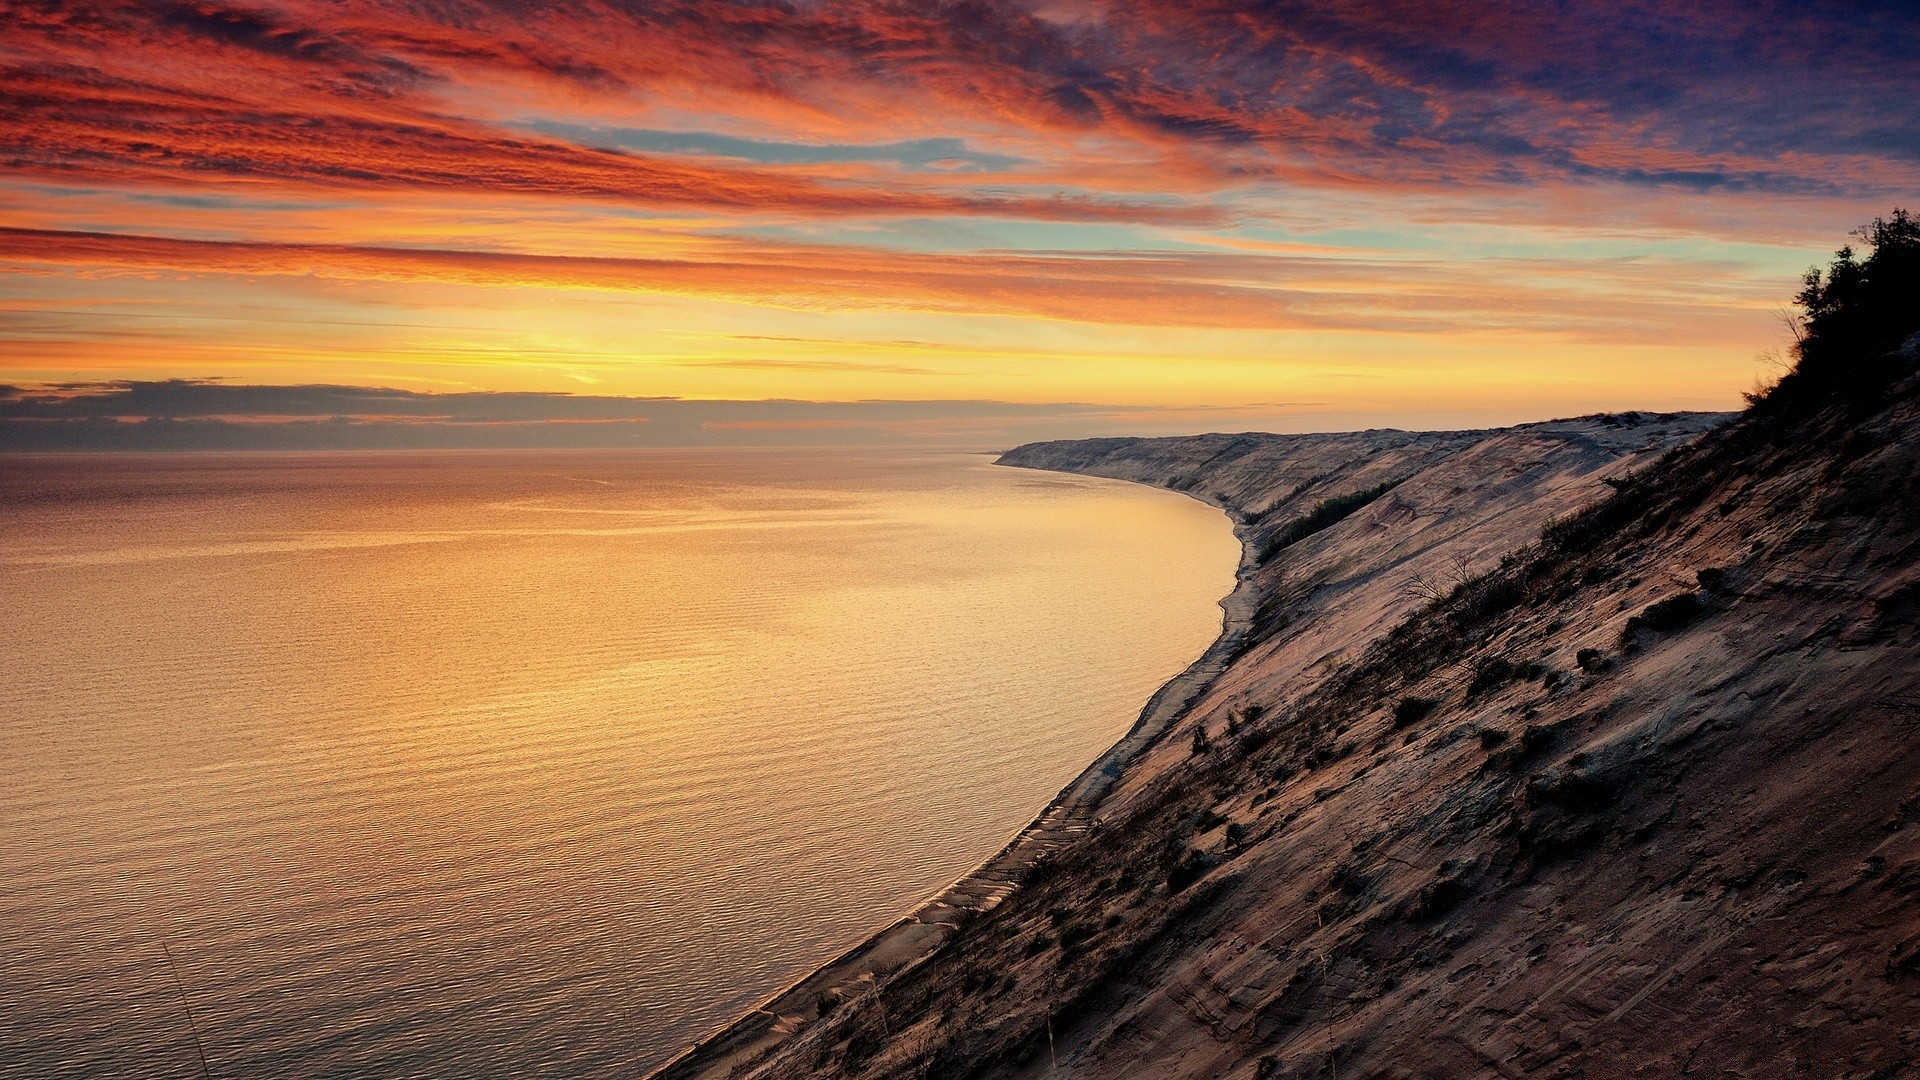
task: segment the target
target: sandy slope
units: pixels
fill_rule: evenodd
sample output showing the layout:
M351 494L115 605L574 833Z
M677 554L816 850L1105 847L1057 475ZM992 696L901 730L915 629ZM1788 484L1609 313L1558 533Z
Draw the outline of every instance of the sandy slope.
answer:
M1733 1076L1898 1077L1920 1060L1920 424L1920 380L1910 376L1874 408L1770 413L1727 425L1647 469L1596 510L1561 518L1538 543L1503 561L1497 553L1539 526L1538 498L1578 500L1582 470L1525 445L1531 438L1608 439L1594 430L1510 432L1441 454L1401 487L1260 568L1261 588L1297 616L1243 655L1101 802L1096 826L1033 867L1004 903L969 920L929 958L890 977L779 1048L753 1075L1182 1077ZM1285 448L1256 438L1235 458L1218 439L1037 448L1021 459L1206 490L1256 512L1295 482ZM1449 565L1495 568L1399 621L1410 600L1393 581ZM1351 435L1363 461L1425 451L1416 443L1375 447ZM1266 711L1227 730L1229 716L1251 704ZM1210 750L1194 753L1192 727L1208 731Z
M1465 619L1458 648L1429 634L1380 670L1299 692L1310 677L1283 663L1284 683L1264 682L1273 657L1251 655L1242 672L1247 694L1299 712L1179 772L1177 734L1162 747L1160 776L1138 780L1128 832L1171 834L1211 855L1186 904L1149 896L1135 909L1159 925L1118 963L1035 964L1035 979L1070 988L1052 1022L1053 1048L980 1040L967 1065L1001 1076L1897 1076L1920 1057L1920 773L1920 600L1915 487L1920 428L1912 398L1864 428L1813 425L1776 444L1692 460L1698 490L1649 497L1644 535L1629 528L1562 551L1527 584L1535 596L1481 625ZM1699 598L1677 625L1628 628L1649 605L1677 594ZM1152 861L1149 845L1091 856L1080 875ZM1410 695L1438 702L1425 718L1396 724L1392 707ZM1475 678L1501 661L1540 669L1507 679ZM988 1025L945 1023L959 1044ZM1101 911L1135 903L1094 890ZM1011 911L997 935L1018 939ZM966 1071L960 1054L938 1071Z
M1083 839L1107 811L1188 758L1185 740L1162 737L1167 728L1198 716L1217 726L1224 711L1256 701L1277 703L1425 601L1415 582L1441 587L1536 534L1543 522L1608 490L1601 482L1710 427L1720 417L1628 415L1485 431L1438 433L1384 431L1312 436L1215 436L1147 441L1111 440L1027 446L1004 457L1005 464L1086 472L1171 486L1229 509L1249 546L1239 590L1227 602L1227 634L1148 706L1132 734L1091 767L1007 851L942 896L720 1033L663 1071L665 1077L718 1077L762 1063L761 1075L785 1075L794 1053L831 1033L835 1025L817 1023L822 1003L854 1001L944 950L953 936L996 907L1035 866ZM1254 559L1266 537L1326 499L1390 481L1397 486L1347 518L1262 563Z

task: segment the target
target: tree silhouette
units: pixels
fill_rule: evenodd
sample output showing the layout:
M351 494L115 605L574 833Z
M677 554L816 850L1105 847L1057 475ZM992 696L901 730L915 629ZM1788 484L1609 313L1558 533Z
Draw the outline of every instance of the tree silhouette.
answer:
M1796 390L1868 389L1889 373L1888 356L1920 329L1920 225L1905 209L1895 208L1888 217L1877 219L1853 233L1866 247L1867 256L1859 260L1851 245L1840 248L1824 274L1818 267L1808 269L1795 301L1803 311L1804 332L1796 345L1798 363L1790 378Z

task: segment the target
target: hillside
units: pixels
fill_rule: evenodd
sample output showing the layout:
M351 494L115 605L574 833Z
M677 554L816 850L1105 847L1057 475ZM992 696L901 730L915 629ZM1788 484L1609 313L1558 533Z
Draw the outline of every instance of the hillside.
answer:
M1192 710L1241 701L1267 683L1286 683L1308 670L1323 671L1342 642L1365 642L1425 602L1418 583L1430 589L1532 537L1552 514L1568 512L1609 489L1603 484L1725 419L1717 414L1604 416L1488 431L1421 433L1386 431L1300 436L1251 435L1037 444L1007 454L1002 463L1115 476L1174 487L1224 507L1234 517L1247 550L1220 641L1150 702L1131 734L1090 767L1000 856L899 923L726 1029L663 1071L662 1077L727 1077L734 1068L766 1061L766 1076L783 1075L780 1059L765 1056L795 1032L810 1040L833 1026L815 1023L822 1010L871 992L873 985L933 955L1064 847L1079 843L1108 805L1186 758L1185 744L1165 733ZM1262 559L1276 539L1330 504L1346 515ZM1363 505L1350 497L1356 492L1372 495Z
M1679 439L1698 418L1608 418L1448 436L1224 437L1035 445L1008 454L1007 462L1127 477L1211 497L1237 515L1251 552L1272 551L1246 572L1256 611L1224 671L1119 773L1080 834L1033 863L1003 901L970 915L926 957L844 991L747 1074L762 1076L1900 1076L1920 1057L1920 553L1920 388L1912 341L1872 395L1769 402L1621 478L1640 450ZM1326 505L1399 481L1325 527L1301 536L1295 522L1329 518ZM1600 478L1613 478L1615 493L1579 513Z

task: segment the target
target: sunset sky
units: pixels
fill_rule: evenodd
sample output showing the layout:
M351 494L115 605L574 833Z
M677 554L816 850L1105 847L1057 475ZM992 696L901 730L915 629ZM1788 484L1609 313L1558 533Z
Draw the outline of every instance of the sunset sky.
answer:
M482 392L511 392L499 417L662 423L643 408L589 407L552 396L679 398L688 430L918 431L1004 442L1033 434L1496 424L1608 409L1732 408L1789 338L1779 316L1801 273L1869 217L1920 200L1920 17L1910 0L1838 4L1802 0L1267 2L480 2L476 0L49 0L0 3L0 377L0 417L49 422L57 412L274 419L448 416ZM712 400L947 402L867 410L698 406ZM309 384L397 391L357 398L210 392ZM142 384L170 382L173 413L131 410Z

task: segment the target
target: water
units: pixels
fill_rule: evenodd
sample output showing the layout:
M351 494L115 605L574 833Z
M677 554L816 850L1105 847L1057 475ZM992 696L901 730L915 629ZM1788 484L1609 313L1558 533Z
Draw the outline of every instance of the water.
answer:
M988 856L1131 723L1146 698L1215 636L1238 551L1223 515L1177 495L1116 482L994 468L979 456L704 451L0 458L0 1051L0 1077L200 1076L195 1027L214 1077L629 1075L653 1065L904 912Z

